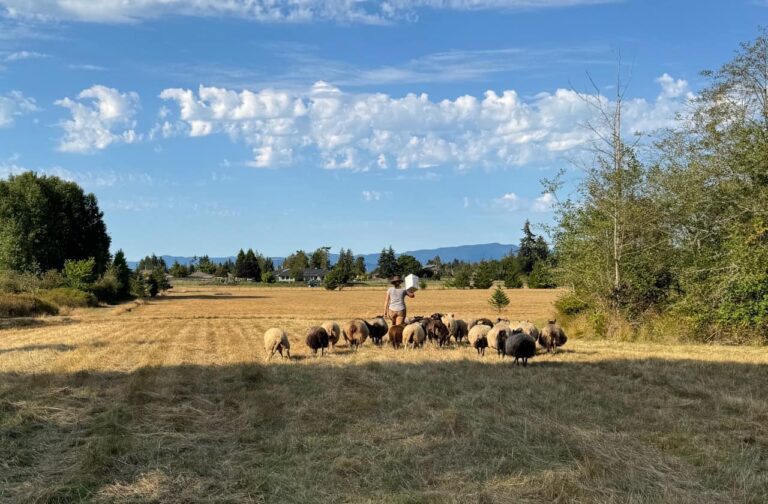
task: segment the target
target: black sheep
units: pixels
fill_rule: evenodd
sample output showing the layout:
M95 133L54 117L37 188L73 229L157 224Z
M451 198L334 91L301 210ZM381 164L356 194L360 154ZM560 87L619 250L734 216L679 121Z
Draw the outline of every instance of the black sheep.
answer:
M522 360L523 366L527 366L527 361L535 355L536 349L536 340L532 337L524 333L519 329L515 329L505 342L505 354L514 357L514 363L519 365L519 360Z
M498 356L503 358L505 354L505 349L506 341L509 335L507 329L498 331L496 335L496 347Z
M382 342L383 338L387 333L388 329L388 325L386 321L382 316L377 316L371 323L364 321L367 326L369 331L369 335L371 339L375 345L380 346Z
M488 346L487 336L481 336L474 341L473 346L476 350L478 355L484 356L485 350Z
M308 330L306 338L306 343L308 347L312 349L314 355L316 355L318 348L321 352L321 355L324 355L324 349L328 348L329 344L329 339L327 331L323 328L315 325Z

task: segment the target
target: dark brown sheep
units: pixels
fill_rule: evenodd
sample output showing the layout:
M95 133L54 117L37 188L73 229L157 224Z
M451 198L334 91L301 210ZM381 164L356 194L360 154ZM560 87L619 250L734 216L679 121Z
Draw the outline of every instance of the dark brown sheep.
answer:
M492 327L496 324L489 319L487 318L480 318L475 321L475 325L486 325Z
M440 319L432 319L427 323L426 330L427 338L431 341L436 342L440 348L441 347L447 344L450 338L448 329Z
M321 355L324 355L324 349L328 348L329 344L329 337L327 332L323 327L315 326L309 329L305 340L307 345L313 352L316 355L318 349L321 351Z
M510 335L511 331L505 328L499 330L496 334L496 339L495 343L497 351L497 355L503 358L505 354L505 348L507 339Z
M567 341L567 337L561 327L556 322L556 320L549 320L547 325L542 329L538 339L539 344L549 352L556 353L556 348L564 345Z
M393 348L397 349L401 347L403 342L403 331L406 325L394 325L389 328L388 332L389 340Z

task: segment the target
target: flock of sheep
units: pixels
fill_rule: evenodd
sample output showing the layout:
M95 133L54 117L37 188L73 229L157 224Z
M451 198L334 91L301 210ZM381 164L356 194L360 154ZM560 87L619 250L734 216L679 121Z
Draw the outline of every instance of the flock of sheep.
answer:
M440 347L449 345L452 337L458 346L466 337L470 346L476 350L478 355L484 356L487 347L495 348L500 357L511 356L516 364L520 362L526 367L528 359L535 355L537 343L551 353L567 342L567 336L555 320L551 320L540 330L530 321L511 321L499 318L494 322L486 318L466 322L449 314L435 313L428 317L415 317L406 319L404 324L389 326L383 316L376 317L370 322L363 319L354 319L342 327L332 320L308 329L305 340L307 346L316 354L319 349L321 356L329 346L334 347L342 336L351 348L355 350L370 338L375 345L381 346L387 339L394 349L422 348L427 339ZM279 328L270 328L265 332L264 341L269 360L275 353L290 358L290 345L287 333Z

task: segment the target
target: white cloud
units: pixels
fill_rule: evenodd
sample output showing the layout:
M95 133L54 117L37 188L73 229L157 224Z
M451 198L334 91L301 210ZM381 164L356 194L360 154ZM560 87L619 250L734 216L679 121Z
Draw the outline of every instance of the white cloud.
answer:
M384 0L363 2L350 0L115 0L0 0L0 7L5 7L6 16L14 18L27 18L111 23L132 22L169 15L200 16L229 16L264 22L307 22L315 20L330 20L344 22L379 24L402 19L414 19L419 9L452 10L502 10L551 8L612 3L618 0Z
M551 211L556 202L554 194L550 193L546 193L535 199L532 206L532 210L535 212L543 213Z
M522 200L518 195L513 192L509 192L500 197L493 200L493 205L494 207L510 211L516 211L520 209L522 204Z
M34 99L26 97L19 91L12 91L4 95L0 95L0 128L13 126L16 117L31 113L39 110Z
M138 109L139 97L135 92L123 93L115 89L99 85L81 91L76 100L66 98L56 101L55 104L68 109L72 115L72 119L59 123L66 133L60 141L59 150L66 152L86 153L104 149L114 143L133 143L141 138L135 131L136 124L134 117Z
M382 194L380 192L371 190L364 190L363 192L362 190L362 195L365 201L371 202L372 201L378 201L382 198Z
M160 95L161 99L176 102L178 119L170 117L152 129L165 135L184 134L193 137L225 133L233 140L245 142L254 152L253 166L264 168L311 163L318 158L324 168L357 170L456 167L460 169L508 167L550 162L562 158L564 152L583 147L593 138L591 132L583 126L596 112L575 92L564 88L523 100L515 90L488 91L481 97L467 95L435 102L425 94L408 94L400 98L384 94L347 93L321 80L304 93L278 89L236 91L222 88L200 86L197 92L187 89L166 89ZM686 81L659 80L662 88L657 100L626 99L624 112L626 134L669 126L690 96Z
M3 58L4 61L9 62L14 62L23 60L34 59L48 58L49 55L32 51L23 50L6 54Z
M69 182L74 182L88 190L96 188L111 187L121 184L127 184L147 186L153 185L154 181L151 175L147 173L137 172L118 173L112 170L94 171L73 171L57 166L46 168L32 168L19 164L19 156L15 155L5 160L0 160L0 177L5 178L12 175L17 175L29 171L33 171L41 175L55 176Z

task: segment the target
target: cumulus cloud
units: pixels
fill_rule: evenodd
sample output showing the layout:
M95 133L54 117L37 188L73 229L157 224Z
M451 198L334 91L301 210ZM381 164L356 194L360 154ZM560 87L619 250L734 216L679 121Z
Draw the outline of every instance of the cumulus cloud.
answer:
M535 212L543 213L551 211L556 202L554 194L550 193L546 193L535 199L532 205L532 210Z
M460 10L501 10L549 8L612 3L618 0L385 0L361 2L354 0L130 0L0 0L0 7L5 7L7 17L115 23L120 22L133 22L168 15L203 16L227 16L266 22L305 22L320 20L377 24L403 19L413 19L419 9Z
M136 123L134 117L138 109L139 96L132 92L125 93L98 84L81 92L75 100L67 98L56 101L55 104L68 109L73 118L59 123L65 133L59 144L59 150L65 152L86 153L104 149L113 143L134 143L141 137L135 131Z
M498 198L493 199L494 207L504 209L510 211L516 211L520 209L522 204L522 200L518 195L513 192L509 192Z
M12 91L4 95L0 95L0 128L13 126L16 118L23 115L34 112L39 110L34 99L25 96L19 91Z
M593 134L582 125L594 117L595 111L575 91L562 89L524 99L515 90L488 91L481 97L468 95L437 101L422 93L395 97L385 94L347 93L323 81L315 83L306 93L277 89L235 91L223 88L200 86L197 91L176 88L164 90L159 97L177 105L177 110L153 130L165 136L180 134L196 137L222 133L249 146L253 152L252 165L258 167L278 167L319 160L324 168L352 170L430 168L449 166L465 169L476 167L508 167L548 162L590 142ZM686 81L659 79L661 91L656 100L636 99L624 101L625 134L671 126L677 113L690 97Z

